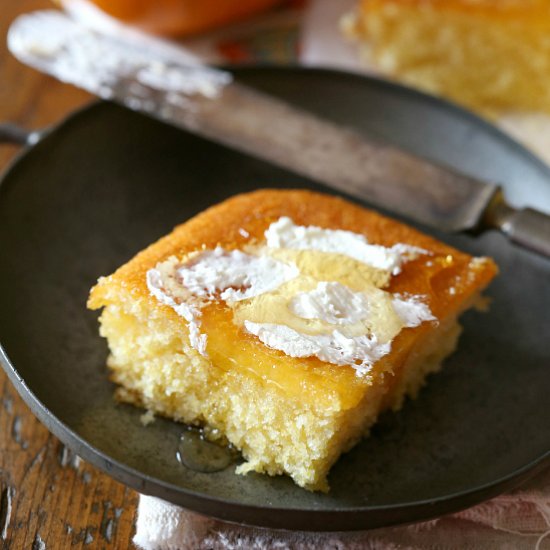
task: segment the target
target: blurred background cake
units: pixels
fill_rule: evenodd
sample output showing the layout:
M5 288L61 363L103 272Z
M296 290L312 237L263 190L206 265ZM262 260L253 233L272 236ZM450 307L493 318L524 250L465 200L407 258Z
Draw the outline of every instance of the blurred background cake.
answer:
M361 45L363 52L383 73L426 91L447 97L472 108L487 112L515 109L550 112L550 1L541 0L361 0L352 16L344 19L344 27Z

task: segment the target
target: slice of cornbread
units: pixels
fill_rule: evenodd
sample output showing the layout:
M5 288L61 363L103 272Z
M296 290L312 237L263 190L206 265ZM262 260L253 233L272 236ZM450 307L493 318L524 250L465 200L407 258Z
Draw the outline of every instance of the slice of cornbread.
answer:
M344 28L365 45L365 53L383 72L429 92L444 96L486 113L504 110L550 111L550 2L543 0L361 0L355 14L344 20Z
M382 409L399 409L406 395L415 396L427 374L439 369L442 359L454 350L459 332L457 316L474 302L497 271L490 258L473 258L404 225L336 197L304 191L264 190L232 198L196 216L145 250L109 277L101 278L90 294L89 308L103 308L100 333L107 338L111 353L108 363L114 381L119 385L118 398L185 423L208 426L212 438L223 437L240 450L246 462L237 468L239 473L251 471L290 475L298 485L313 490L328 490L326 475L339 456L366 435Z

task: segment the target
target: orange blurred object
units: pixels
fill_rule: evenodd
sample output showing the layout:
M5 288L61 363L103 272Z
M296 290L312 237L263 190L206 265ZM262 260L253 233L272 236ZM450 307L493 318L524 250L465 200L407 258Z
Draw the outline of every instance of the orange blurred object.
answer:
M185 35L199 33L203 31L242 19L257 12L267 9L281 2L280 0L135 0L89 0L105 13L126 23L137 27L147 32L165 35Z

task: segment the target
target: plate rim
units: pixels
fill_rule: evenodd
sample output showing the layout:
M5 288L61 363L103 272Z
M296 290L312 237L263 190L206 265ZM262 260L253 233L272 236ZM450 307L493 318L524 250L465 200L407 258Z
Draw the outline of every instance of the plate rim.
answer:
M429 520L446 514L460 511L516 487L550 467L550 451L503 477L472 489L434 498L404 503L374 506L358 506L353 509L342 509L320 510L312 508L287 508L251 505L228 499L206 495L193 490L186 489L143 473L136 469L110 457L87 441L58 418L41 402L19 374L0 344L0 362L19 394L35 415L64 445L109 476L143 494L167 500L166 495L181 497L169 501L194 511L232 523L291 530L304 530L304 523L315 527L314 531L359 531ZM254 521L259 512L268 512L274 516L271 521L265 522ZM397 514L391 519L384 517L387 512L402 512ZM366 521L359 526L356 516ZM292 518L298 514L303 517L297 521ZM155 490L158 485L163 490ZM368 515L376 517L367 519ZM235 515L232 510L239 511Z
M394 504L371 506L356 506L352 509L282 508L247 504L227 498L211 496L170 483L149 475L110 457L87 441L51 412L33 392L19 373L0 343L0 363L19 394L37 417L62 443L108 475L141 493L165 499L198 512L230 522L291 530L306 530L323 531L345 531L364 530L431 519L449 513L458 511L512 489L550 466L550 450L523 466L491 482L466 490L430 499ZM238 75L247 72L262 71L284 73L321 74L360 80L371 86L389 89L393 93L403 94L464 118L512 147L549 176L550 185L550 167L511 137L478 116L450 102L387 80L334 69L293 66L249 65L229 68ZM46 143L81 117L110 103L93 100L70 114L46 130L37 144L25 146L7 166L0 178L0 193L6 190L6 181L34 149Z

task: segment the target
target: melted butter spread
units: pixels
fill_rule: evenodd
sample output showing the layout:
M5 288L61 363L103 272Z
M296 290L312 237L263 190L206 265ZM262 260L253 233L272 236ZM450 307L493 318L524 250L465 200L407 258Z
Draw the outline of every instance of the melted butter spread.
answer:
M258 324L266 323L284 325L298 332L310 335L330 334L336 329L346 336L351 337L374 332L385 341L391 340L404 325L393 309L390 294L378 288L387 285L390 276L385 272L343 255L314 251L279 250L274 254L279 260L294 261L300 271L297 277L272 291L237 304L234 311L235 321L242 326L246 320Z
M266 247L259 251L260 254L267 254L280 261L296 265L301 275L310 277L316 280L331 281L339 282L356 291L360 290L370 285L380 288L386 287L389 283L391 278L391 273L387 271L362 262L341 253L325 252L312 250L274 249Z
M206 356L206 336L200 333L200 310L205 304L217 300L223 301L233 310L234 322L269 346L294 357L316 357L336 365L352 365L359 375L367 374L374 363L391 350L391 342L402 329L435 319L422 297L393 295L385 290L393 275L399 273L404 263L426 252L415 247L399 244L390 248L369 244L363 236L346 231L297 226L288 218L281 218L266 230L266 243L247 246L246 251L226 251L220 247L196 253L183 259L171 258L159 264L146 275L150 293L161 302L171 307L188 321L191 345Z

